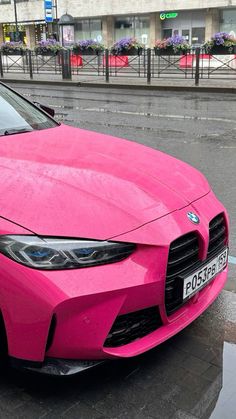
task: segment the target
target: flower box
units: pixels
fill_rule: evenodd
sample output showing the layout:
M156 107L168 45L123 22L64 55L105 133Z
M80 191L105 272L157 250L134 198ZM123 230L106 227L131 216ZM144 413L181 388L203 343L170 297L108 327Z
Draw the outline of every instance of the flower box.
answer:
M187 55L190 51L191 47L183 36L175 35L174 36L161 40L157 40L154 47L155 55L160 56L178 56Z
M165 48L161 49L157 48L154 48L155 54L157 56L170 56L174 55L176 56L187 55L188 51L178 50L180 51L174 51L174 49L172 48Z
M133 46L133 48L121 50L111 50L111 54L115 56L138 56L142 55L143 51L143 48L134 48Z
M224 32L218 32L210 39L212 40L207 41L203 46L207 54L214 55L221 55L236 54L236 38L234 38L231 34Z
M83 55L92 56L97 56L101 54L104 50L105 49L104 45L92 39L89 39L85 40L81 40L75 43L72 48L72 51L74 55L78 55L83 56Z
M59 42L53 39L49 39L45 41L39 41L34 49L36 55L47 56L56 56L59 52L59 51L63 49Z
M210 55L221 55L236 54L236 45L235 45L231 47L224 46L218 45L220 46L215 45L207 51Z
M96 55L100 55L102 51L101 50L97 50L90 48L84 49L74 48L73 50L73 54L76 55L80 55L78 56L85 55L89 56Z
M17 56L22 56L24 55L26 51L17 49L11 49L7 50L2 50L2 54L8 56L6 55Z
M138 56L142 55L144 45L139 43L135 38L129 37L127 38L123 38L118 41L114 43L110 50L111 55L116 56Z
M26 50L26 48L24 44L21 41L17 42L13 41L11 42L5 42L1 44L0 45L0 51L1 51L3 55L15 55L22 56L25 54Z
M36 55L51 56L55 56L57 55L59 51L57 50L58 51L54 51L47 49L49 50L37 48L35 50Z

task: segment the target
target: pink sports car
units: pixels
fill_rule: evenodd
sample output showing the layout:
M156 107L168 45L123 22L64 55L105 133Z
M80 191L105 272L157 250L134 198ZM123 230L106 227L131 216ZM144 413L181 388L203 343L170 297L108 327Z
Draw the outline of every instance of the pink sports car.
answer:
M51 116L53 111L39 104L33 104L4 85L0 84L0 257L0 327L2 352L7 353L12 365L49 374L72 374L109 360L136 356L158 345L183 329L201 314L216 298L224 286L227 276L228 242L228 218L224 207L216 198L204 176L195 169L175 158L133 142L59 124Z

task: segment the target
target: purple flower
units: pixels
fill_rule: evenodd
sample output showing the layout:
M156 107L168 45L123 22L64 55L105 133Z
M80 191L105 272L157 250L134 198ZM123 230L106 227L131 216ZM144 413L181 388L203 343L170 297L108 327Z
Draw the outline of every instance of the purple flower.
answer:
M81 40L77 42L76 43L73 47L74 50L78 49L85 50L90 48L94 50L103 50L104 48L104 46L100 43L92 39L88 39L86 40Z
M143 48L143 45L138 42L135 38L129 37L125 37L114 43L111 49L111 50L115 52L115 51L119 52L123 50L128 50L132 48L138 48L136 49Z
M204 45L205 49L207 52L211 52L212 48L213 48L216 46L222 46L232 50L233 53L233 48L236 44L236 40L233 36L228 33L224 32L217 32L211 39L211 40L206 42Z
M214 40L218 42L220 41L222 45L222 41L224 44L224 40L228 40L232 38L231 37L228 33L224 32L219 32L215 34L212 38L212 40Z
M60 46L60 43L53 39L48 39L47 41L43 40L38 42L37 46L41 47L45 47L47 48Z
M184 37L183 37L179 35L174 35L176 36L173 36L167 39L167 45L170 46L175 46L182 45L187 43Z

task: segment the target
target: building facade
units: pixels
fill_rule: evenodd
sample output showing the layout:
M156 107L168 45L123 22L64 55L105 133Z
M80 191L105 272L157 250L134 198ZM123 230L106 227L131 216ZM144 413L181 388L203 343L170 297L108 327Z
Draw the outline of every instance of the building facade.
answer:
M67 13L73 16L74 20L73 27L73 41L91 38L99 41L109 46L115 41L125 36L132 36L148 46L153 46L155 40L178 34L184 36L191 44L201 44L219 30L236 34L236 0L148 0L139 0L139 2L132 0L102 0L98 1L92 0L54 0L53 15L54 19L53 23L45 23L45 0L0 0L0 42L14 40L16 31L14 7L14 2L16 4L19 38L32 48L38 40L59 36L60 32L57 20Z

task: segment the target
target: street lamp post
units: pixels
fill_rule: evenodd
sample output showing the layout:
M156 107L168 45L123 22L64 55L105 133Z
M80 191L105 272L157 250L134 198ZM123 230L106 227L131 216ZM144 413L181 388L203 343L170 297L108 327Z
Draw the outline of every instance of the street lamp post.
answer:
M59 31L58 16L58 7L57 0L54 0L55 15L56 23L57 40L58 42L59 40Z
M18 26L17 11L16 0L13 0L14 4L14 8L15 22L15 26L16 30L15 39L17 42L19 39L19 33Z

